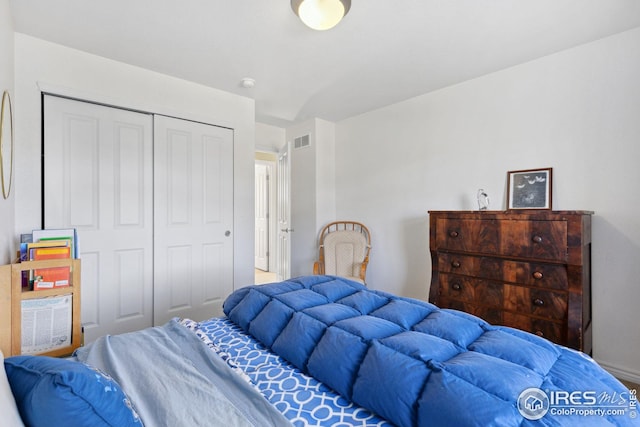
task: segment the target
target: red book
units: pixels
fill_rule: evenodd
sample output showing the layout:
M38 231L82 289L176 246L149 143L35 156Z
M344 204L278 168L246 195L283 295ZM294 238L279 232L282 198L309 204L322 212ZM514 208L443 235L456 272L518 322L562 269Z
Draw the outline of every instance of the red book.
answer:
M34 269L34 290L50 289L56 287L64 287L70 285L70 265L63 267L55 267ZM34 248L32 251L32 260L63 259L70 259L70 247L48 247Z

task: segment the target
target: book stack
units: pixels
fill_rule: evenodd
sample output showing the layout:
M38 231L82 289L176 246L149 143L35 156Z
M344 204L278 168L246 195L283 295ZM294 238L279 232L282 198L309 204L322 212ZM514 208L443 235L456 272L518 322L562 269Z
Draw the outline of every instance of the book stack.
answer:
M43 230L34 230L30 236L23 236L20 248L20 257L21 261L37 261L57 259L66 259L77 258L78 251L77 234L75 229L47 229ZM71 266L64 266L62 267L54 267L38 268L33 270L28 277L23 277L23 286L28 286L34 290L42 290L70 286Z

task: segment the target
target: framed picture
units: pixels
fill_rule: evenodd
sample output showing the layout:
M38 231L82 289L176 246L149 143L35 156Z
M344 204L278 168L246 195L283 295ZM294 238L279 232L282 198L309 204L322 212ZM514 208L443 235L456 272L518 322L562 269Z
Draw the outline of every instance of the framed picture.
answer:
M536 169L512 171L508 171L508 182L507 205L507 209L543 209L552 210L552 168L544 168L542 169Z

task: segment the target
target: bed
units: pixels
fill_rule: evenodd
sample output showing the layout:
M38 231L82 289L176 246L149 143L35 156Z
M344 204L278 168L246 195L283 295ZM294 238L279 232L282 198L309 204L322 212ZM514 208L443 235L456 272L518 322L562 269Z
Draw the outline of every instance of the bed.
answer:
M440 309L428 303L372 290L356 282L332 276L306 276L282 282L245 287L232 293L224 303L225 316L201 322L178 318L161 327L103 338L77 351L73 360L24 355L5 359L6 385L0 384L1 410L28 425L101 426L403 426L637 426L635 395L588 356L518 330L491 325L464 312Z

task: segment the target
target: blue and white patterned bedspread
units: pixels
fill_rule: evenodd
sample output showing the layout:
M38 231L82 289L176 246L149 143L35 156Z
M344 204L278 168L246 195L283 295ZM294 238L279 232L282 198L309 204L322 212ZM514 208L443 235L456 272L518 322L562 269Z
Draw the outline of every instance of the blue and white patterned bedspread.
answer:
M266 350L263 345L244 332L226 317L210 319L200 323L189 320L181 321L186 327L196 332L198 336L226 361L228 365L250 382L296 426L372 427L392 426L393 425L367 410L354 405L317 380L303 373L280 357Z

